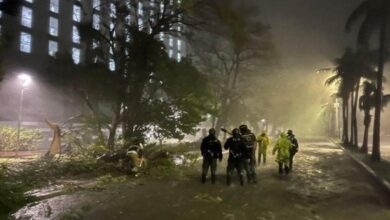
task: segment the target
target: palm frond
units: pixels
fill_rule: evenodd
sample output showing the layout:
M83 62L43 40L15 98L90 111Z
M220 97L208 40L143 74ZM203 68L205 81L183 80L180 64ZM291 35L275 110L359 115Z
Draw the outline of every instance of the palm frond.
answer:
M345 28L347 32L349 32L354 24L363 16L366 14L366 10L368 5L368 1L367 0L363 2L352 12L352 13L349 17L346 23L346 24Z

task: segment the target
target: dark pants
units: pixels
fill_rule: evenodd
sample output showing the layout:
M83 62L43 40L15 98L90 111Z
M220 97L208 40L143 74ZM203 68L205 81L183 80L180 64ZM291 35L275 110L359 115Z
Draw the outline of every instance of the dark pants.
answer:
M242 164L243 164L241 159L230 159L228 160L227 171L227 185L230 185L231 183L231 178L233 174L234 170L236 170L239 177L240 183L242 186L244 183L242 171Z
M287 162L278 162L279 166L279 174L281 175L285 172L287 175L289 172L289 168L286 163Z
M256 159L254 156L250 158L244 158L243 161L243 168L245 171L247 176L247 180L248 182L253 181L255 183L257 183L256 174Z
M208 170L210 169L211 173L211 179L212 183L215 183L216 176L217 160L216 158L205 158L204 156L203 160L202 169L202 182L205 183L207 174L208 174Z
M296 151L290 151L289 163L289 167L290 171L292 170L293 166L293 159L296 153Z
M258 165L262 164L261 163L261 157L263 160L263 164L266 164L267 153L266 151L262 151L262 149L259 149L258 156Z

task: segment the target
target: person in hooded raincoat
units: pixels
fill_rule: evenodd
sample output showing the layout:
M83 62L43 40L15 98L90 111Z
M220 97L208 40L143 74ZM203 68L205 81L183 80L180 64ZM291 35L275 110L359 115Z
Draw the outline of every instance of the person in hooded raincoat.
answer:
M276 152L276 162L278 163L279 167L279 174L282 175L283 173L288 174L289 172L290 148L291 150L292 145L290 141L285 133L281 133L279 138L276 142L272 152L274 156Z
M259 146L258 153L258 163L256 164L260 165L261 163L261 157L263 161L264 166L265 165L267 156L267 150L270 143L269 137L268 136L264 130L260 135L258 135L256 139L257 139L258 145Z

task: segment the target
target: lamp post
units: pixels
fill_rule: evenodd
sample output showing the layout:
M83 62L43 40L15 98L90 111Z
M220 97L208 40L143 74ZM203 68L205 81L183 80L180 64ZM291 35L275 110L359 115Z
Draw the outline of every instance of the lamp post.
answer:
M23 109L24 93L28 86L31 82L32 80L30 75L23 73L19 75L18 74L18 79L21 85L21 88L19 100L18 118L17 125L17 143L16 156L17 154L17 153L20 148L20 133Z

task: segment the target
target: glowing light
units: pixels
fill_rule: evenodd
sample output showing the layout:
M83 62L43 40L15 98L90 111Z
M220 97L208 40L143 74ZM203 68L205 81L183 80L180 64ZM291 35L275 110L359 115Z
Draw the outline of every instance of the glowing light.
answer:
M23 88L24 86L24 88L28 86L32 81L32 79L30 75L23 73L19 75L18 74L18 78L20 81Z

